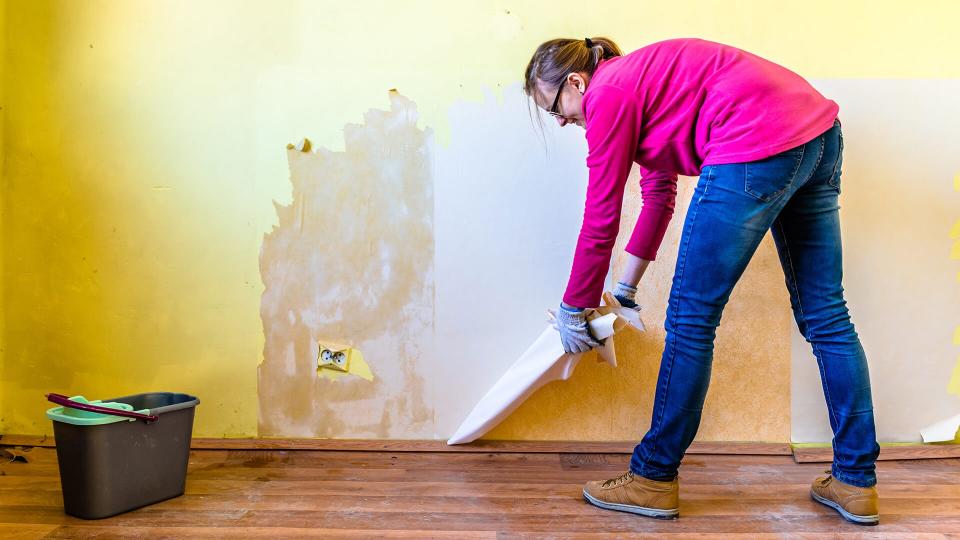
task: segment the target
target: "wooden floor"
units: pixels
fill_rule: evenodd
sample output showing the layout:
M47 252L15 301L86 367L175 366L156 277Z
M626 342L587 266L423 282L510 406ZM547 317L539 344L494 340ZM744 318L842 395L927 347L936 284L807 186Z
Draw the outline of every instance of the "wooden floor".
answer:
M826 468L824 464L796 464L790 456L688 455L681 470L681 518L665 522L588 506L580 494L586 480L614 477L626 469L628 454L339 452L333 451L243 451L201 450L192 452L185 495L109 519L90 522L63 515L55 450L35 447L24 455L27 460L0 463L0 538L246 538L320 537L325 538L745 538L960 538L960 458L880 462L881 526L863 527L843 522L835 512L808 499L809 482Z

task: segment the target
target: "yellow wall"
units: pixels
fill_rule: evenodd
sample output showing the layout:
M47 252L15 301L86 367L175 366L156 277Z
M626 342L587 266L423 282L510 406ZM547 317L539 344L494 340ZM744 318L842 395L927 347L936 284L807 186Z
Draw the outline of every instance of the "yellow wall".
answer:
M264 344L259 313L261 287L258 258L262 237L276 220L272 200L289 201L290 189L284 144L308 134L318 145L341 148L343 124L360 121L363 110L388 107L386 89L397 87L420 106L422 124L435 128L441 141L447 136L445 114L455 101L477 99L482 88L516 83L535 44L554 35L610 35L628 50L665 37L697 35L746 48L814 78L928 78L960 76L954 22L960 19L960 3L950 1L904 4L897 2L635 2L414 2L258 2L35 1L6 4L6 44L2 78L4 182L2 197L2 371L0 375L0 433L49 433L42 393L54 391L104 397L161 388L202 394L196 436L250 436L257 431L257 368Z
M6 23L6 0L0 0L0 373L2 373L2 366L6 344L5 321L7 316L5 307L4 294L5 289L3 280L4 270L4 259L5 251L2 247L4 243L4 200L6 191L5 160L5 153L6 147L4 138L6 119L6 103L4 98L5 76L5 66L7 54ZM0 405L3 404L4 388L0 383Z

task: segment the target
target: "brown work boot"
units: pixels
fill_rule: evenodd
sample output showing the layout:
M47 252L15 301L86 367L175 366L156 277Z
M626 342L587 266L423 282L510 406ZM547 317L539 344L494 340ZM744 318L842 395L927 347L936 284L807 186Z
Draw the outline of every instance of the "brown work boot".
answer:
M603 481L589 481L583 489L583 497L593 505L606 509L627 512L655 518L668 519L676 518L679 514L678 503L678 480L666 481L653 481L628 471L619 477Z
M877 486L865 487L860 487L847 484L833 477L830 470L826 470L827 476L817 478L813 483L811 489L811 497L816 501L837 510L846 520L863 525L875 525L879 523L878 499Z

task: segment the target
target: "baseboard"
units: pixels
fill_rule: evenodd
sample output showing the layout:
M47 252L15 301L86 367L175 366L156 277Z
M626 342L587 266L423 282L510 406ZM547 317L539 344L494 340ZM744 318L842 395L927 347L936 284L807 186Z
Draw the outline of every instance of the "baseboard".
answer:
M482 440L460 445L447 445L445 441L427 440L388 440L278 439L250 439L240 440L218 439L196 439L192 447L215 449L293 449L355 451L420 452L487 452L510 453L608 453L631 454L637 441L520 441ZM790 445L783 443L724 442L695 442L687 452L695 454L737 454L790 455Z
M466 444L451 446L440 440L323 439L275 438L192 438L191 448L195 450L309 450L387 452L459 452L536 453L596 453L631 454L637 441L519 441L481 440ZM787 443L718 441L703 442L693 442L687 454L752 455L792 455L797 463L832 462L832 449L828 447L793 447ZM881 445L879 460L899 460L960 458L960 444L918 444ZM0 446L56 447L53 436L19 435L0 435Z
M907 444L881 445L878 460L903 460L926 459L960 458L960 444L918 444ZM794 460L798 463L816 463L820 462L829 463L833 461L833 455L832 448L828 446L822 447L795 447L793 449Z
M488 452L511 453L614 453L631 454L637 441L515 441L481 440L466 444L450 446L439 440L326 439L269 438L246 438L240 439L218 438L192 438L191 448L198 450L310 450L408 452ZM694 442L688 450L690 454L791 455L790 445L786 443L742 442ZM52 436L10 435L0 435L0 446L56 447Z

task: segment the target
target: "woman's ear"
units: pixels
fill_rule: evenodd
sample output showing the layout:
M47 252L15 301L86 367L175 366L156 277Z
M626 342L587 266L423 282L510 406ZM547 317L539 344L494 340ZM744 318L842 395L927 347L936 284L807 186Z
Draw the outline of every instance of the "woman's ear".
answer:
M568 84L572 84L577 87L578 91L581 95L586 91L587 81L582 73L569 73L567 79Z

